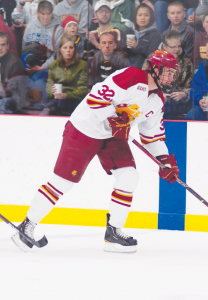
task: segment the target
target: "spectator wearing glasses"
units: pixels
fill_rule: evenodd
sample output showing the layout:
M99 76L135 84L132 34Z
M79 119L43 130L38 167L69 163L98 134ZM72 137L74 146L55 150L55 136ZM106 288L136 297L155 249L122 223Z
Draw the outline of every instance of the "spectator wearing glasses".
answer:
M186 114L191 108L190 95L190 83L192 78L194 74L193 66L189 58L184 57L184 52L181 46L182 44L181 38L180 34L176 31L168 31L163 37L162 44L162 48L166 51L170 53L177 59L179 64L179 68L175 76L175 80L170 84L172 85L167 86L163 94L165 99L164 112L164 119L183 119Z
M114 40L116 44L117 49L121 48L124 44L124 36L123 32L116 27L111 24L110 22L112 14L111 7L109 2L105 0L99 0L95 5L94 9L95 13L95 17L98 23L98 25L97 29L88 32L86 29L86 31L89 44L85 46L85 55L87 55L89 65L91 65L90 61L93 57L96 52L100 49L100 38L102 34L107 32L111 33L114 37Z

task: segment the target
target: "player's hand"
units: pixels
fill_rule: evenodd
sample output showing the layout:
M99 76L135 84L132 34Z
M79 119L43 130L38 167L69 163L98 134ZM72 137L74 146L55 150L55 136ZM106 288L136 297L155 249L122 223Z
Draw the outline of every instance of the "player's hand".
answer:
M162 155L157 157L158 160L164 165L165 165L165 168L160 167L159 172L159 176L167 181L171 183L174 183L177 179L179 174L179 170L177 164L177 162L174 156L174 154L170 154L172 155Z
M112 129L112 135L115 137L120 138L126 140L128 140L128 137L130 129L130 121L128 116L126 112L122 112L122 114L117 117L109 117L108 120Z

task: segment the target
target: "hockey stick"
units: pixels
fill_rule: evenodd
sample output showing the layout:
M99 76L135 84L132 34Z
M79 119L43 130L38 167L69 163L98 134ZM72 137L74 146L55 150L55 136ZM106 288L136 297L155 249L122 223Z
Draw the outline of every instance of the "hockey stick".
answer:
M11 222L2 215L0 213L0 219L1 219L11 227L16 230L20 234L20 238L28 247L32 248L33 246L34 245L39 248L41 248L47 245L48 243L47 239L44 235L43 238L38 241L36 241L32 239L24 233L20 231L21 230L17 227ZM25 241L21 239L21 236L25 238L28 242L28 243L29 244L25 243Z
M163 168L165 168L165 166L159 161L147 150L137 141L131 136L129 136L129 140L131 141L141 150L148 156L158 165ZM180 179L178 177L176 181L192 194L200 201L205 205L208 207L208 202L204 199L191 188L184 182Z

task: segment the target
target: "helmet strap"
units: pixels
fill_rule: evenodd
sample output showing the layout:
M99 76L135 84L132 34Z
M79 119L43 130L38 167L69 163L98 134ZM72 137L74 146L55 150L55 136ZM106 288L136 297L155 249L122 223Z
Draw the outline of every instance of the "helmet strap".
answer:
M163 67L165 67L161 65L159 71L158 76L155 71L156 67L158 70L158 66L156 65L153 67L151 62L148 60L147 61L149 64L151 71L150 69L150 73L152 77L153 78L156 85L157 85L158 89L162 91L162 89L158 82L159 80L159 78L162 73Z

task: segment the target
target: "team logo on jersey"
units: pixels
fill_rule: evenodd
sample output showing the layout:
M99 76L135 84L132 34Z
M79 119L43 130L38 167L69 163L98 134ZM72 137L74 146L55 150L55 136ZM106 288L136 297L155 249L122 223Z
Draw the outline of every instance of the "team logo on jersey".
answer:
M139 117L140 114L143 114L143 112L139 111L139 106L136 104L129 105L125 104L121 105L118 105L116 108L116 113L121 114L122 112L126 112L130 120L130 121L134 121L135 119L135 118Z
M77 171L75 170L71 173L74 178L77 174Z

